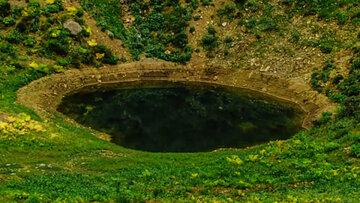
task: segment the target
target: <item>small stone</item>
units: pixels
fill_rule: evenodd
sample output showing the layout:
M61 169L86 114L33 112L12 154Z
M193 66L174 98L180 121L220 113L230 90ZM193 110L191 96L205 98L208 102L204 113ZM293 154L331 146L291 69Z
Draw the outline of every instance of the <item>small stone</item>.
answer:
M78 23L74 21L68 21L64 24L64 28L70 31L70 34L74 35L78 35L82 30L82 28L79 23Z
M227 23L228 22L223 22L222 25L224 27L226 27Z
M45 167L47 165L43 164L40 164L39 167Z
M114 33L108 30L106 30L106 34L111 38L115 37L114 36Z
M6 168L7 167L11 166L11 164L6 164Z
M268 67L263 68L265 67L260 68L260 70L261 72L265 72L269 71L270 67L271 66L266 66Z

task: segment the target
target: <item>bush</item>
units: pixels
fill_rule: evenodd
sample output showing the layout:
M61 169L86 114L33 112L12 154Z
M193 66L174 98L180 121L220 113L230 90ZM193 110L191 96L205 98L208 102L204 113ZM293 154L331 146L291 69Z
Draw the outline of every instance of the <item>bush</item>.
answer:
M215 35L216 34L216 30L214 26L213 25L209 25L207 29L208 33L212 35Z
M344 103L345 109L341 112L342 116L349 117L353 117L359 121L360 121L360 98L355 96L353 96L346 99L345 99Z
M205 34L202 39L201 41L201 45L208 51L210 51L217 47L218 46L217 37L215 35L209 34Z
M330 143L326 143L324 148L325 152L330 152L336 150L340 148L340 144L331 142Z
M12 17L6 17L3 19L3 23L7 26L11 26L15 24L15 19Z
M5 17L9 15L10 11L10 3L9 5L8 0L0 0L0 17Z
M226 36L224 40L225 43L232 43L233 41L232 37L230 36Z
M329 43L321 43L320 46L320 50L324 53L331 53L333 49L333 45Z
M194 33L195 31L195 27L193 26L191 26L189 30L190 33Z
M335 18L338 20L338 24L342 25L346 23L348 21L349 17L347 13L342 12L338 12L335 14Z
M319 120L313 121L313 124L317 126L318 126L328 123L331 119L332 113L330 112L324 112L323 111L322 116Z
M193 19L195 20L193 21L197 21L201 19L201 16L199 15L194 15Z
M355 155L356 157L360 157L360 144L358 143L356 144L351 145L351 146L350 150L351 154Z
M14 44L20 43L23 39L23 38L19 31L18 30L14 30L13 32L6 37L6 40L11 43L16 43Z
M15 49L14 48L12 44L8 42L0 42L0 53L3 52L1 53L6 53L13 57L17 56L16 55Z
M205 6L213 5L213 4L212 0L201 0L202 5Z
M339 84L341 80L342 80L345 78L341 75L336 75L334 78L332 83L335 85Z
M56 63L57 65L65 67L65 66L69 65L69 61L65 59L59 59L55 61L57 62Z
M360 68L360 58L356 58L353 62L353 64L351 66L350 72L352 72L356 70L359 70Z
M118 63L119 59L120 58L115 57L111 51L111 50L106 47L105 45L101 44L98 45L94 47L94 52L97 53L104 54L104 56L105 57L101 58L101 62L106 63L104 64L109 64L114 65Z
M225 17L229 20L233 20L235 16L236 9L236 5L234 4L230 4L226 5L224 9L220 9L217 11L217 15L221 18Z
M351 75L348 77L338 85L338 88L342 93L343 94L347 96L355 96L359 95L360 91L360 87L359 86L357 77L353 75Z
M180 34L175 35L172 41L172 43L175 47L180 48L184 48L188 43L188 37L186 33L184 32L182 33L178 33Z
M37 42L36 39L34 39L30 37L26 37L24 41L24 45L26 46L33 47L36 43Z
M50 51L51 51L57 54L65 56L67 55L69 51L67 46L56 39L50 39L48 42L47 46L49 50Z

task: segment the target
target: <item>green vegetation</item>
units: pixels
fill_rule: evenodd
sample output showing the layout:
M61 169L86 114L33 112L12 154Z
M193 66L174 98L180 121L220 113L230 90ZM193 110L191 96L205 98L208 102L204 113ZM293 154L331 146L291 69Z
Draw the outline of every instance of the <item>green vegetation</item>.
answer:
M360 5L358 0L282 0L278 3L256 0L234 0L221 3L209 0L192 0L180 1L160 0L142 1L136 0L120 1L80 0L82 8L66 7L61 0L29 1L22 6L11 6L7 0L0 0L0 202L143 202L148 201L183 202L357 202L360 198L360 45ZM293 57L293 50L315 49L309 53L316 53L329 60L324 64L318 64L321 68L313 72L310 83L314 89L326 95L340 106L335 113L324 112L323 117L314 122L314 127L299 133L289 140L272 142L247 149L224 149L208 153L152 153L130 150L96 138L92 130L70 124L57 115L48 120L43 120L31 110L16 103L16 91L23 86L46 75L84 66L100 66L104 64L116 64L119 60L110 49L94 39L91 30L85 22L86 12L96 20L98 26L112 38L119 39L137 61L143 56L183 63L190 61L192 50L199 53L201 45L211 58L218 53L239 58L244 57L230 47L240 42L248 42L260 58L264 52L289 52L283 57ZM216 10L207 21L214 21L203 34L198 27L203 26L202 16L199 10L212 10L216 5ZM69 20L79 24L83 30L76 36L63 26ZM189 37L197 34L200 40L190 46ZM222 33L232 23L233 33ZM273 46L276 42L283 41L289 44ZM298 17L306 22L295 22ZM350 33L346 35L339 31Z
M184 63L190 59L192 54L192 49L188 44L188 36L186 31L194 9L197 7L197 1L190 1L185 5L181 5L179 1L153 1L149 2L137 1L129 1L123 6L119 1L115 1L81 0L82 5L97 21L102 30L110 30L116 38L120 39L137 61L144 52L147 57L151 57L158 58L169 61ZM128 18L123 23L122 16L124 7L130 10Z
M82 16L81 11L74 8L68 8L66 13L61 1L57 0L51 1L45 6L41 6L38 1L30 1L27 6L22 8L18 7L12 8L3 19L2 21L8 34L0 39L0 48L2 51L2 56L6 62L11 64L10 58L16 61L19 55L16 51L20 48L24 49L29 57L35 59L39 57L44 57L51 60L66 60L70 62L62 67L54 64L50 65L38 64L34 61L28 64L30 68L46 73L59 72L63 71L66 65L70 65L73 67L78 67L82 64L89 64L99 66L103 64L116 64L118 60L109 49L89 38L91 31L88 27L82 25L82 32L75 36L70 34L70 31L64 28L64 24L71 20L77 21L82 24L82 19L78 16Z
M216 35L216 31L214 26L210 25L209 25L207 29L208 33L203 36L201 42L202 47L211 54L212 50L213 52L215 48L219 46L218 41L218 37Z

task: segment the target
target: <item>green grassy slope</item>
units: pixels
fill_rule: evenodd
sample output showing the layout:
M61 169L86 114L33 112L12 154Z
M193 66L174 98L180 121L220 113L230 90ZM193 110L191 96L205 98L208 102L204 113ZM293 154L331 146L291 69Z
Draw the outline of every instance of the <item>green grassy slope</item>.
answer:
M358 38L354 37L349 44L338 43L330 37L311 41L301 34L297 42L297 33L290 30L283 31L293 35L295 43L304 43L318 48L330 56L329 63L313 74L311 84L320 92L326 93L331 99L339 103L340 108L336 117L326 112L312 129L298 134L286 141L276 141L248 149L224 150L207 153L150 153L130 150L96 138L91 130L74 126L57 117L46 121L41 119L31 110L16 104L16 89L45 75L84 65L100 66L108 63L113 64L119 62L109 49L92 41L86 24L82 24L82 8L67 8L59 1L38 2L32 1L21 6L9 8L6 0L0 0L0 112L0 148L0 202L139 202L143 201L188 202L198 201L243 202L357 202L360 198L360 134L359 127L360 113L359 84L360 76ZM129 1L135 19L133 27L122 27L123 23L116 16L121 14L116 2L80 0L84 10L94 16L100 26L113 32L114 36L122 40L124 44L136 58L141 54L173 61L185 62L191 53L183 33L192 26L187 23L192 14L191 7L205 9L207 4L211 6L212 1L155 1L151 4L145 5L139 1ZM359 3L354 0L313 1L289 0L269 2L280 8L288 8L287 20L272 22L278 18L241 17L249 9L262 13L262 1L252 0L244 1L238 0L224 3L217 18L237 20L246 27L251 35L262 37L261 33L282 32L276 25L281 26L293 16L311 16L322 22L335 22L352 27L357 37L360 15ZM84 30L79 36L73 37L61 25L70 18L82 25ZM214 41L221 33L214 34L210 27L205 35L215 35L204 41L205 51L215 51L218 47ZM154 28L158 19L164 22L177 20L182 24L177 33L167 24ZM350 57L345 68L337 61L332 59L338 52L345 51ZM132 39L139 33L148 37ZM180 41L185 43L176 45Z

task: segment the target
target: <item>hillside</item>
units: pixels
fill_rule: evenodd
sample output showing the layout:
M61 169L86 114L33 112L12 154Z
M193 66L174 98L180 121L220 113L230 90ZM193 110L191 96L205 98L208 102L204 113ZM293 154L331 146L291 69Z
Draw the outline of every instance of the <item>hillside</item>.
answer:
M0 202L357 202L360 198L360 125L360 1L352 0L142 0L0 0ZM154 153L126 148L112 143L110 135L79 124L57 111L57 107L64 97L85 87L104 87L110 83L153 81L200 82L248 89L297 104L304 112L303 130L287 140L276 140L245 148L222 148L210 152L188 153ZM253 127L246 122L241 128L247 129ZM86 114L94 109L86 105Z

